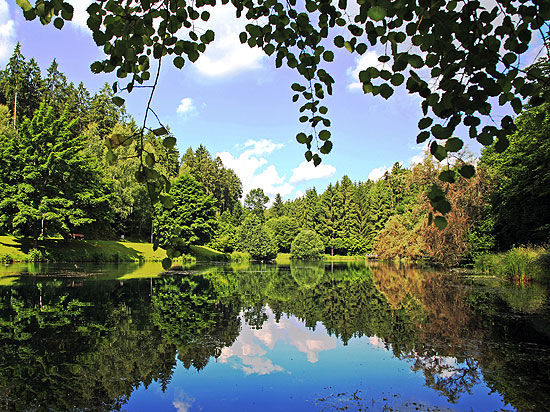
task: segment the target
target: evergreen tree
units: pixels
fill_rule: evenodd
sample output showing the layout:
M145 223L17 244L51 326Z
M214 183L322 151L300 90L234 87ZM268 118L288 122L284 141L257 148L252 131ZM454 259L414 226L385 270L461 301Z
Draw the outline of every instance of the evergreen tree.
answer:
M331 184L329 184L326 190L321 196L320 202L319 227L320 234L321 234L323 243L330 249L330 254L334 255L335 248L338 248L340 242L339 239L338 226L340 207L340 203L337 194L337 188Z
M18 43L5 69L0 72L0 104L6 105L10 110L12 117L14 127L25 118L31 118L35 110L38 109L42 96L42 82L40 70L36 62L32 58L28 63L22 54L20 44Z
M271 230L274 240L277 245L279 251L287 253L290 249L292 242L298 233L299 231L299 227L295 219L287 216L282 216L278 217L272 218L266 222L267 227Z
M247 195L244 202L244 206L248 211L256 216L261 222L265 222L265 214L266 206L269 201L269 197L265 195L264 191L260 188L256 188L251 190Z
M68 121L66 110L59 118L55 113L54 108L43 103L31 119L26 119L21 125L16 139L7 140L2 157L12 170L1 172L5 183L12 186L11 195L2 199L0 206L3 218L1 223L5 231L37 239L50 235L59 234L67 238L76 230L81 231L88 225L95 222L108 222L112 219L107 209L108 199L105 185L100 179L100 174L96 164L83 152L84 142L82 137L75 135L71 130L73 123Z
M190 245L202 245L208 242L216 230L216 214L215 201L211 194L207 194L202 184L189 174L179 176L171 186L169 194L174 205L169 208L158 202L155 206L155 234L161 247L172 250L168 257L175 257L171 253L186 252Z
M284 215L284 203L283 203L281 195L277 193L273 204L271 208L273 218L274 217L280 217Z
M303 201L303 208L302 210L303 216L301 220L302 222L301 229L308 229L314 231L316 230L318 224L319 204L319 198L316 189L307 189Z

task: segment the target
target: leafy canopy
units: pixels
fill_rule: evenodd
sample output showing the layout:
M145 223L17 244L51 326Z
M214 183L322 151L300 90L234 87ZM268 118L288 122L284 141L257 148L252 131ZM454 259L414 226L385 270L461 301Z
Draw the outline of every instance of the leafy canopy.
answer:
M241 42L275 56L276 68L285 64L301 76L301 81L290 86L295 93L292 100L299 103L300 120L306 127L296 135L297 142L306 146L305 158L317 165L321 162L321 155L329 153L333 146L327 107L322 102L326 95L332 94L334 80L328 67L335 57L335 49L345 49L352 54L363 55L369 47L380 45L385 49L377 67L370 67L358 73L364 92L387 99L393 95L395 88L404 84L409 93L419 95L424 116L419 122L418 143L429 141L430 153L440 161L463 146L462 139L453 136L458 126L463 125L469 132L469 137L488 147L496 141L495 150L501 153L508 145L508 136L515 128L512 117L504 116L498 125L491 116L494 104L511 107L515 113L521 113L525 98L534 104L550 101L546 73L534 64L525 70L520 62L535 34L546 40L550 10L550 3L543 0L524 1L500 0L488 4L475 0L373 0L349 1L307 0L299 4L295 0L231 0L236 17L248 20L245 31L240 34ZM195 62L215 38L215 32L205 28L216 0L141 0L137 1L97 0L89 5L87 24L97 45L107 58L91 63L92 73L115 72L119 80L113 84L113 92L129 92L153 79L152 94L155 88L162 60L168 57L177 68L182 68L187 61ZM37 0L33 7L28 0L17 0L27 20L38 18L44 25L52 22L59 29L73 17L73 6L61 0ZM168 190L165 180L149 171L150 166L142 162L140 174L147 181L156 200L161 190ZM448 212L448 203L437 186L429 193L433 208L444 215ZM457 171L464 177L471 177L476 169L464 163ZM163 125L154 129L155 134L166 135L168 130ZM446 173L439 178L444 183L452 183L453 177ZM165 140L166 147L174 147L175 139L169 135ZM447 222L442 215L435 222L438 227L445 227ZM152 63L155 59L159 63L156 75L152 75ZM122 106L124 99L118 95L112 100ZM146 129L150 100L142 126Z

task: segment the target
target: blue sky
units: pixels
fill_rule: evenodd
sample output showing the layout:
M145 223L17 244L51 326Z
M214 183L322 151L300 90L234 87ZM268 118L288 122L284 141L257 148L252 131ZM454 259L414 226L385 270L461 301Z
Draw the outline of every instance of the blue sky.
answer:
M169 126L178 140L178 147L182 153L190 146L194 148L203 143L213 155L220 155L225 165L234 169L243 182L245 192L260 186L272 198L277 192L287 199L292 199L314 186L320 191L346 174L354 181L378 178L397 161L407 166L421 158L424 147L416 145L417 122L422 117L418 98L407 94L405 89L397 90L389 101L363 94L357 82L358 69L377 63L377 49L371 49L359 58L343 50L336 53L335 61L326 67L335 79L334 95L326 99L332 126L333 150L316 169L304 159L305 146L297 144L295 134L305 130L299 120L299 105L292 102L291 83L300 80L295 72L287 68L275 69L274 60L239 42L238 36L245 23L234 18L231 8L217 8L206 26L216 31L216 39L194 65L187 62L182 70L176 69L168 59L164 61L158 89L152 106L164 124ZM55 57L61 69L73 83L83 82L93 93L105 83L117 80L114 75L93 75L89 69L90 63L103 57L85 26L87 0L72 0L75 10L75 19L60 31L51 26L44 27L38 21L26 22L14 0L0 0L0 65L6 64L16 42L21 42L23 54L28 58L34 57L44 71ZM141 123L147 98L145 90L138 90L126 97L128 111ZM479 154L479 145L463 136L471 151Z

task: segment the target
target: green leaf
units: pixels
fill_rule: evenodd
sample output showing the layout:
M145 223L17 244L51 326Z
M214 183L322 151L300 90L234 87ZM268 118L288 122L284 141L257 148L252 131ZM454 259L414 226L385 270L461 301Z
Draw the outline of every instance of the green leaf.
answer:
M346 41L344 44L344 46L346 49L347 50L351 53L355 50L354 49L350 42Z
M425 129L431 126L433 119L429 117L424 117L426 118L422 118L418 123L418 128L422 130L423 129Z
M164 270L169 270L172 265L172 261L171 259L167 257L168 258L164 258L161 263Z
M148 153L147 153L145 157L145 163L148 167L152 167L155 163L154 156Z
M459 172L462 176L466 178L470 178L474 176L475 174L475 167L471 165L465 165L459 168Z
M168 136L163 140L162 145L168 149L173 149L176 144L176 138L172 136Z
M328 62L332 62L334 59L334 53L331 51L328 50L323 53L323 59Z
M164 127L160 127L151 131L157 136L165 135L169 133L168 132Z
M395 86L400 86L404 81L405 77L401 73L397 73L393 75L391 79L391 83Z
M457 152L461 150L463 146L463 141L458 138L454 137L448 139L445 145L445 149L449 152Z
M170 195L161 195L160 198L161 203L165 209L171 209L174 207L174 203Z
M184 58L180 57L182 56L178 56L174 58L173 63L176 68L180 69L184 66L185 62Z
M443 191L437 184L433 184L430 190L427 194L429 199L434 202L440 201L440 200L444 199L445 195Z
M321 146L320 151L323 154L329 154L332 149L333 145L331 141L328 140Z
M438 124L436 124L431 128L431 132L434 137L438 139L446 139L450 137L451 137L452 132L449 127L444 127Z
M317 167L321 162L321 158L316 154L314 155L313 156L313 162L315 167ZM327 143L329 143L328 141Z
M436 216L434 220L434 223L437 228L441 230L445 229L447 227L448 223L445 217L441 216Z
M125 101L124 99L118 96L114 96L112 99L112 101L116 106L121 107L123 104L124 106Z
M419 144L425 142L430 137L430 133L427 131L421 131L417 136L417 143Z
M319 134L318 136L320 140L325 141L326 141L330 138L331 134L330 131L326 130L322 130Z
M393 88L388 85L387 83L383 83L380 87L380 95L387 100L394 92Z
M447 155L447 152L445 148L434 141L431 145L430 147L430 151L433 156L439 161L441 161L445 159Z
M307 141L307 137L305 133L298 133L296 136L296 140L301 144L305 144Z
M117 158L116 154L111 150L107 150L106 155L105 154L106 159L109 163L113 163Z
M375 6L370 8L369 7L368 14L367 12L368 17L375 21L379 21L383 20L386 16L386 9L380 6Z
M438 178L440 180L444 182L453 183L457 180L455 178L455 174L454 170L443 170L440 174Z
M16 2L23 11L26 12L32 9L33 8L31 5L28 0L16 0Z
M433 205L435 209L443 214L444 214L448 213L451 209L451 204L445 199L444 199L437 202Z
M505 137L500 137L495 144L494 148L497 153L501 153L504 152L509 145L509 140Z
M61 30L63 28L64 24L64 20L62 18L58 17L54 20L53 24L57 29Z

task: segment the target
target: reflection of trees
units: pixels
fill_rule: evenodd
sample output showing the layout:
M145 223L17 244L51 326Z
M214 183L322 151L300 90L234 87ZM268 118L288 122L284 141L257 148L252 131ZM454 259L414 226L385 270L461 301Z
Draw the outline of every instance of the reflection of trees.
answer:
M232 344L236 339L239 333L240 323L238 315L240 309L230 302L222 303L218 298L212 281L204 276L196 275L194 276L177 276L165 277L155 280L152 300L153 306L153 320L160 330L165 338L176 345L179 358L187 369L192 366L199 371L206 366L211 356L219 357L223 348Z
M134 287L115 288L114 282L107 289L104 284L94 283L86 284L86 288L75 288L51 282L40 285L26 285L0 290L0 403L8 410L81 410L108 411L121 408L135 387L142 383L148 385L154 380L160 380L165 385L169 382L174 362L175 349L164 341L148 320L147 305L141 305L145 295Z
M299 288L311 289L315 287L324 276L325 272L325 264L321 261L314 261L310 262L306 261L290 261L290 270L291 274Z
M239 333L241 314L252 327L261 328L266 319L266 304L271 308L277 320L284 315L294 315L312 329L321 321L328 331L346 343L353 337L378 335L396 356L410 361L412 369L423 374L428 385L454 402L482 379L519 411L544 410L550 401L550 379L549 318L542 311L547 305L545 296L540 290L534 295L524 291L470 287L452 276L398 266L353 264L344 266L309 266L243 265L212 268L202 274L165 276L153 280L116 282L108 281L68 280L21 284L0 290L0 403L8 410L86 410L103 411L121 408L136 387L158 381L164 389L170 381L177 356L187 368L203 369L212 357L218 357L224 347L232 345ZM524 305L521 300L524 295L537 304Z
M504 401L514 406L519 411L536 411L547 410L550 403L550 335L548 307L534 313L525 313L518 309L507 300L503 298L506 294L503 289L485 288L478 289L471 296L472 305L481 316L482 322L481 328L486 332L485 340L480 347L480 353L477 357L484 374L484 380L491 389L501 394Z

